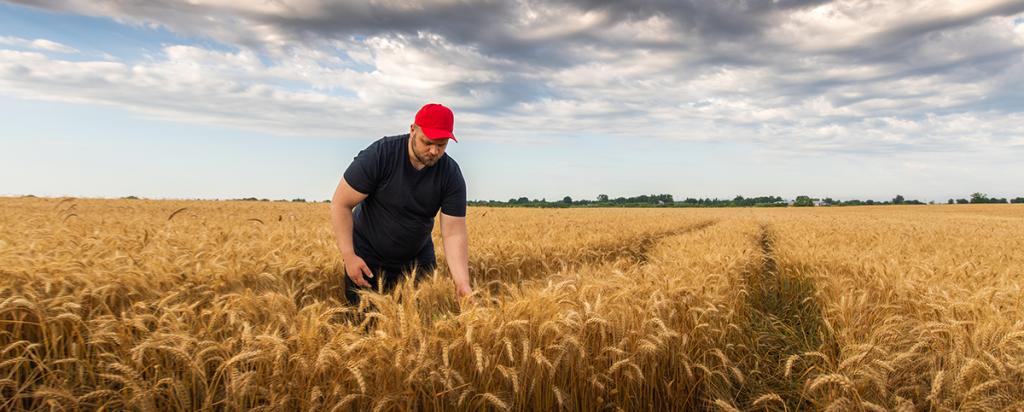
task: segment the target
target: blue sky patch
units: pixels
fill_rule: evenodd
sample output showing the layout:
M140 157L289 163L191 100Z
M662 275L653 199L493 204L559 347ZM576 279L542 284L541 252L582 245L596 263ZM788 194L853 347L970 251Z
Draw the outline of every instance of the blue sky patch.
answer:
M37 9L0 2L0 36L18 37L30 40L41 38L61 43L78 49L82 56L67 56L70 61L98 59L105 55L110 55L119 60L133 62L146 59L150 56L161 54L164 46L177 44L197 46L212 50L237 52L237 48L207 39L199 39L184 37L157 25L145 26L121 24L109 18L85 16Z

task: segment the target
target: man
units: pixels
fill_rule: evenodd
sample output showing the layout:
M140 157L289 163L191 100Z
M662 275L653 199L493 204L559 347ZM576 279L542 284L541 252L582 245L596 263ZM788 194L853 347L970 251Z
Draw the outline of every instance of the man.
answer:
M345 171L335 191L331 205L332 223L338 247L342 254L346 272L346 296L350 304L359 304L358 288L377 290L382 279L384 291L390 290L408 273L412 271L417 282L437 266L431 233L436 215L440 211L441 232L445 254L458 298L472 294L468 270L468 240L466 224L466 186L458 164L444 152L449 140L457 141L453 133L454 118L451 109L439 104L426 104L418 112L408 134L381 138L359 153Z

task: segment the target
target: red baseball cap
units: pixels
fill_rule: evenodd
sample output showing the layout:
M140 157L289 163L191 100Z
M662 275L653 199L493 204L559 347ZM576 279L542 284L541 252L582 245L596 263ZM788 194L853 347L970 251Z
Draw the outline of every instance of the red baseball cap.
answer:
M415 116L414 124L418 126L429 139L436 139L449 138L457 142L457 140L453 134L453 127L454 119L453 112L448 108L440 104L430 103L425 105L419 110Z

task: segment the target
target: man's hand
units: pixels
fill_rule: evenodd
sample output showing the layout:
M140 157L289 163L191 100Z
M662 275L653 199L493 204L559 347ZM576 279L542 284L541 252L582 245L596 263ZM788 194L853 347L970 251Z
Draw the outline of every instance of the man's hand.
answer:
M464 216L459 217L446 215L442 212L440 216L441 232L445 255L456 290L457 300L472 296L473 291L470 285L470 277L468 267L468 238L466 220Z
M369 288L373 287L366 279L374 276L363 259L356 255L354 251L352 235L353 231L353 208L369 196L359 192L350 186L343 177L339 182L331 202L330 213L337 246L342 255L347 275L354 284L361 287Z
M346 274L353 283L361 287L367 288L371 288L372 286L365 278L372 278L373 274L363 259L354 254L343 258L343 259L346 270Z
M470 296L474 293L472 289L467 283L462 285L456 285L456 292L457 298L465 298Z

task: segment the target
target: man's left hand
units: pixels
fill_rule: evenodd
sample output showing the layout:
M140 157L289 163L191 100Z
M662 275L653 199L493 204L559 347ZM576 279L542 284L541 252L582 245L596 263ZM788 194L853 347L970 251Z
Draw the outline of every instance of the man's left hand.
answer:
M466 285L456 285L456 292L457 298L461 299L472 296L473 291L467 283Z

